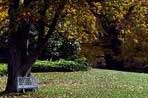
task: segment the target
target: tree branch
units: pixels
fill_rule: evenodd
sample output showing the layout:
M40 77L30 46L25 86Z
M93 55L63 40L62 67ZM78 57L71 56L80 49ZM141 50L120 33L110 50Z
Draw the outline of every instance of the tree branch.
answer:
M39 9L40 18L38 22L38 28L39 32L38 37L38 43L39 45L40 41L42 41L44 37L45 33L45 28L46 24L45 21L46 15L45 17L46 13L47 8L48 10L49 5L48 0L44 0L44 4L42 4L40 11Z
M34 57L36 58L40 55L42 51L46 46L48 42L48 40L53 32L56 30L56 27L61 14L63 11L67 0L62 0L59 5L55 12L53 19L51 23L48 28L49 28L48 33L47 31L47 35L44 35L46 36L42 38L38 44L37 48L36 49L33 53L33 54L29 56Z
M38 49L41 50L39 49L43 50L42 49L41 47L45 47L48 42L48 38L49 39L51 35L54 31L56 28L56 26L58 22L58 20L61 14L64 9L66 1L66 0L63 1L65 2L61 2L61 3L58 8L57 8L53 19L51 24L49 25L49 29L46 36L45 37L40 43Z

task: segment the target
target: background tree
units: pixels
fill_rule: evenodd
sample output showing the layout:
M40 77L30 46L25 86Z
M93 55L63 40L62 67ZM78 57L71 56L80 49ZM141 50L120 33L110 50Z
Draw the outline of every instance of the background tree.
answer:
M88 0L88 4L90 5L90 9L92 13L96 16L96 21L99 26L100 29L104 36L103 37L103 46L105 51L104 51L106 63L109 66L107 67L113 68L111 67L117 68L124 67L123 65L125 54L124 50L125 48L124 40L122 39L126 38L124 34L123 33L125 29L128 30L126 27L130 24L131 20L130 20L133 15L134 15L133 12L137 6L143 2L144 1L139 1L139 2L135 0L136 1L126 0L120 0L100 1L90 1ZM133 39L135 37L133 37L129 39ZM145 20L142 19L143 23ZM146 8L145 6L145 10L146 12ZM143 29L144 31L147 29ZM136 21L137 19L133 20ZM141 8L143 8L142 5ZM141 14L143 13L144 14L142 11ZM143 17L145 16L143 15L142 15ZM139 24L134 24L137 25ZM134 30L136 30L135 28ZM127 55L128 57L128 54Z

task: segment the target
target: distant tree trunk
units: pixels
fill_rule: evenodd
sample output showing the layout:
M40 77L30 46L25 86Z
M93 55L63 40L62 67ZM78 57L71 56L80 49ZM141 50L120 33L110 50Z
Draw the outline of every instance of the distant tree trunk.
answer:
M86 0L90 7L90 11L93 13L96 18L97 22L98 25L99 23L99 28L103 29L102 30L103 35L104 33L103 42L104 45L103 46L105 51L104 52L104 59L105 57L107 67L112 68L120 69L124 67L123 62L124 62L122 58L120 57L122 52L121 45L122 47L122 42L123 41L119 40L119 36L121 36L121 31L124 27L130 20L130 16L132 15L132 11L133 11L136 5L135 1L134 3L133 1L132 7L131 5L127 11L128 12L124 14L124 18L119 22L115 21L111 21L106 17L107 16L100 13L97 13L97 6L92 2L98 2L103 3L107 1L108 0Z
M122 65L122 61L119 58L119 57L121 53L121 41L119 39L120 31L121 30L117 29L117 25L116 21L114 22L112 21L111 23L106 17L106 16L96 12L93 8L97 9L97 7L93 4L91 0L87 0L87 1L90 6L90 10L96 18L96 24L98 24L98 28L101 28L102 32L104 36L103 37L103 42L104 52L104 56L106 63L107 67L112 68L120 68L124 65ZM96 1L99 2L103 2L101 1Z
M106 62L106 66L109 68L117 69L121 69L123 67L123 63L120 57L122 51L121 48L122 42L119 40L120 30L117 29L117 26L115 22L110 23L106 18L106 17L101 15L97 15L96 19L97 18L99 18L98 21L99 19L98 23L101 24L102 28L104 32L103 40L104 56ZM112 24L113 23L115 24Z
M120 30L116 29L117 28L116 24L114 25L110 25L110 23L107 23L106 22L102 21L102 23L105 23L107 24L103 24L103 26L107 34L108 35L104 36L104 49L108 50L110 51L105 51L104 54L106 62L108 68L119 69L121 69L123 67L123 63L120 57L122 49L121 51L121 48L122 42L119 40Z

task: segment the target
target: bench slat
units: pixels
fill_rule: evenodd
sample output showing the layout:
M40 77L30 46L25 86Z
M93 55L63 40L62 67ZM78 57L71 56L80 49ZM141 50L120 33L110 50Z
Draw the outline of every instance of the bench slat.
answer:
M38 81L38 80L33 77L17 77L17 89L18 91L22 89L38 89L39 88Z

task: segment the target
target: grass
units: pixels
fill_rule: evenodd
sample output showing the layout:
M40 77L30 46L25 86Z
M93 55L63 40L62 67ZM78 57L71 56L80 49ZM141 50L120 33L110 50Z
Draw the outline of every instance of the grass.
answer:
M17 98L148 98L148 76L147 74L139 73L133 73L116 71L97 69L93 69L85 72L82 71L78 72L65 72L67 73L62 72L58 72L38 73L34 73L33 75L40 80L40 87L39 91L35 92L28 93L24 95L17 96ZM0 91L4 91L4 85L6 85L6 78L5 76L0 78ZM16 98L16 96L11 96L11 98Z

